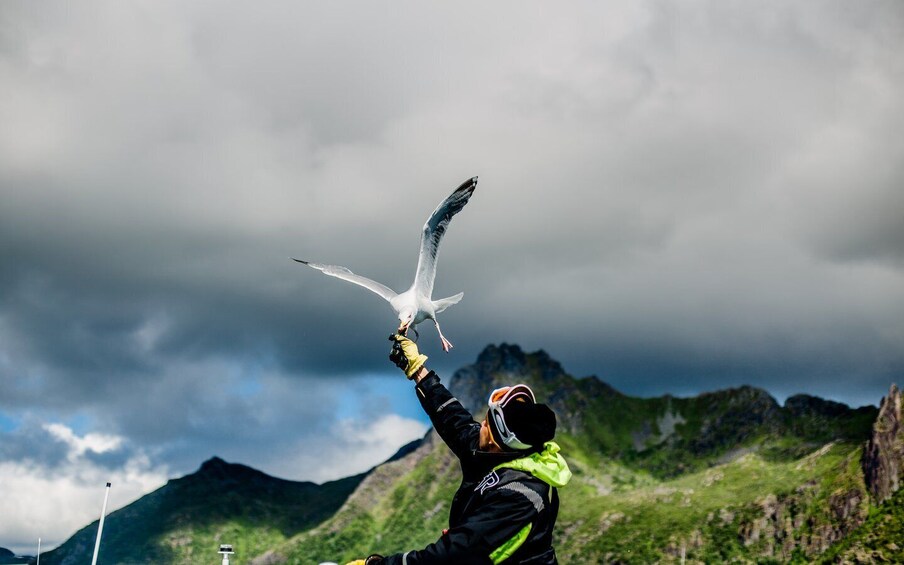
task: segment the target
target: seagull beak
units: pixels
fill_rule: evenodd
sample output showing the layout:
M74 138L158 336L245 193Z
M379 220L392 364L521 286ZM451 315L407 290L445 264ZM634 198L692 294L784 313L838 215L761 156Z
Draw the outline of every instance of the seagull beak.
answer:
M402 335L406 335L408 327L410 326L410 322L404 322L402 323L401 323L398 329L398 333Z

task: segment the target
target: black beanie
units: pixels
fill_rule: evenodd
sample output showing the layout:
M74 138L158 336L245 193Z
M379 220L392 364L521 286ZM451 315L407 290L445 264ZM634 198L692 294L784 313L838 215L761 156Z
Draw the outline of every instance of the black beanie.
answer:
M521 442L531 445L535 449L542 448L544 443L554 438L556 429L556 415L546 404L536 404L525 402L511 402L503 409L506 424Z

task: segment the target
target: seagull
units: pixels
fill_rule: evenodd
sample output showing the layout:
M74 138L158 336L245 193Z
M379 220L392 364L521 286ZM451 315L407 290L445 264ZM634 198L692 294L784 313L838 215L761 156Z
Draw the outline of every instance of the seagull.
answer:
M464 208L474 191L478 180L476 176L462 184L435 209L423 226L417 267L414 280L410 288L402 293L397 293L385 285L354 273L345 267L321 264L293 258L293 260L318 270L326 274L359 285L377 294L389 302L396 313L400 322L398 331L403 334L424 320L429 319L434 323L442 343L443 351L448 352L453 346L442 333L435 315L460 301L463 296L463 292L447 298L431 300L435 280L438 248L441 241L453 216Z

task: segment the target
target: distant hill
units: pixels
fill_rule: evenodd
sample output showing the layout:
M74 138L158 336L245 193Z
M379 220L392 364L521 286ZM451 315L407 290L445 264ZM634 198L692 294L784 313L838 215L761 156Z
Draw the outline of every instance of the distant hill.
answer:
M215 457L203 463L196 473L170 481L166 485L108 516L105 520L102 545L97 564L134 563L194 563L211 562L219 543L230 543L240 548L244 555L261 552L319 523L333 514L363 479L362 474L321 485L278 479L243 465L229 463ZM98 525L96 521L81 530L59 547L41 556L41 565L81 565L91 562Z
M804 395L791 397L782 405L760 388L743 387L688 397L637 398L626 396L594 377L574 379L544 352L526 353L514 345L487 346L475 363L460 370L447 380L455 395L480 419L488 392L499 385L527 382L559 414L559 442L576 478L560 492L562 502L555 543L562 563L640 563L677 561L683 553L689 562L809 562L827 559L904 561L896 536L904 529L904 502L897 490L899 469L904 469L904 438L901 395L894 386L881 408L857 408ZM175 481L108 517L100 563L207 563L220 540L235 545L234 563L264 565L347 561L373 552L387 553L420 547L435 540L446 524L450 500L460 480L458 463L432 431L368 474L320 486L273 479L254 470L213 459L196 473ZM47 563L81 563L92 547L96 524L79 533L52 553Z
M0 547L0 565L11 565L26 564L32 562L33 558L29 556L18 556L10 550L6 548Z

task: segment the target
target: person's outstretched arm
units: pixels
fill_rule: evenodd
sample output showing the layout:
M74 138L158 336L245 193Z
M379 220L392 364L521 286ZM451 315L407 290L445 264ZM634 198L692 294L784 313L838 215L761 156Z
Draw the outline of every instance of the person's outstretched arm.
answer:
M416 389L419 401L441 438L459 458L467 457L476 450L479 442L480 424L474 421L473 417L440 381L439 377L424 366L427 357L419 353L415 343L404 336L397 334L389 338L395 342L390 359L405 372L408 378L416 382Z

